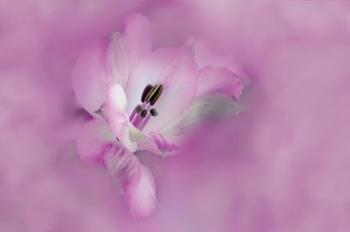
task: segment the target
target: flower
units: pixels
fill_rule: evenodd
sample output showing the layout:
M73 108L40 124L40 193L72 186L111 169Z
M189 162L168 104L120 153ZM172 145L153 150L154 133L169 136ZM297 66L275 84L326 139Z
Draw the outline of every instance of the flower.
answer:
M151 25L145 17L139 14L132 14L125 18L123 34L116 32L109 39L96 42L82 52L75 65L72 74L72 82L77 101L94 118L83 124L76 138L77 150L82 160L91 164L97 164L102 163L113 177L121 182L127 204L134 215L144 217L150 215L156 204L156 195L154 179L148 168L141 164L134 152L142 150L147 150L153 153L166 155L174 152L179 149L186 133L204 119L230 110L240 95L243 87L243 81L238 75L224 67L206 65L200 68L195 60L195 53L190 45L179 48L162 48L152 51L152 40Z

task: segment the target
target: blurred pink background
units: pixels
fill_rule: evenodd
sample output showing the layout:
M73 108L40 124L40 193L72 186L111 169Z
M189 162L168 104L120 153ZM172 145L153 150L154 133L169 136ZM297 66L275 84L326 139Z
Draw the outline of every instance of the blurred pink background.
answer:
M159 1L129 0L46 0L0 0L0 232L97 232L140 231L165 232L260 231L273 232L350 231L350 142L350 64L350 5L344 1L286 1L200 0ZM159 202L153 215L146 219L135 219L130 216L125 204L112 180L104 170L83 165L77 156L74 143L69 138L72 125L80 113L76 104L71 86L70 72L79 51L88 42L99 36L106 36L120 27L123 16L131 12L139 12L147 16L154 26L155 47L183 44L189 37L200 37L220 52L220 57L247 74L249 83L240 102L242 111L235 119L202 127L179 155L163 160L153 157L144 157L145 161L151 163L155 168Z

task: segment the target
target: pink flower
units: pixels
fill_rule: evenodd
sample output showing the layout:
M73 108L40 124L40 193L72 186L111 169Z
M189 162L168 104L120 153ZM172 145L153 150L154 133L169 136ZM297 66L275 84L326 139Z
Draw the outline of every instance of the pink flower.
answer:
M137 14L131 14L125 20L125 25L123 33L114 33L110 39L98 41L85 50L78 59L72 74L73 87L78 101L83 108L92 115L93 119L83 124L76 139L78 152L82 160L91 164L101 163L105 165L109 173L121 182L127 203L132 213L137 216L148 216L154 209L156 202L156 194L154 181L151 173L148 168L141 164L134 152L144 150L163 155L173 153L181 147L181 142L188 131L208 117L215 117L233 110L235 103L241 93L243 86L243 81L234 73L225 67L205 65L199 69L199 65L195 61L195 53L191 47L187 46L180 48L162 48L152 51L152 36L150 23L144 16Z

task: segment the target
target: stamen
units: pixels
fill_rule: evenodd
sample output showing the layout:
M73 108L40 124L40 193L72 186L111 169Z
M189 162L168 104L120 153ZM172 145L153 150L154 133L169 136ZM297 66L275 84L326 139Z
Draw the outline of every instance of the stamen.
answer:
M148 90L148 92L145 98L144 99L144 100L147 104L150 100L150 99L152 96L155 90L158 88L156 84L155 86L152 86L152 88Z
M144 108L140 105L137 105L136 110L135 108L136 112L136 113L140 113L143 109Z
M153 108L150 110L150 114L153 116L157 116L158 114L158 113L155 108Z
M145 118L147 115L148 112L145 108L143 111L142 109L141 116L143 118Z
M144 89L141 97L141 101L144 102L146 101L146 99L151 91L154 87L152 85L148 84Z
M152 91L152 95L150 96L150 100L149 100L151 105L154 105L159 98L163 90L163 85L157 85L154 87L154 91Z
M157 101L159 98L163 90L163 85L155 85L155 86L148 84L144 89L141 97L142 103L137 105L136 106L129 117L130 122L137 128L141 131L146 125L152 116L154 116L153 117L158 115L158 113L155 108L151 108Z

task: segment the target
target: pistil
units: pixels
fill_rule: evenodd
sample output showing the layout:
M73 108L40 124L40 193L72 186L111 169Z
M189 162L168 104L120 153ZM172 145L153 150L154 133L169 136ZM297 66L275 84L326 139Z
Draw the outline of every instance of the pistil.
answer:
M137 105L134 109L129 118L130 122L137 128L141 130L145 127L151 116L157 116L158 114L155 108L152 108L155 104L159 98L163 90L163 85L159 84L161 85L154 85L156 86L148 85L145 87L141 96L141 104Z

